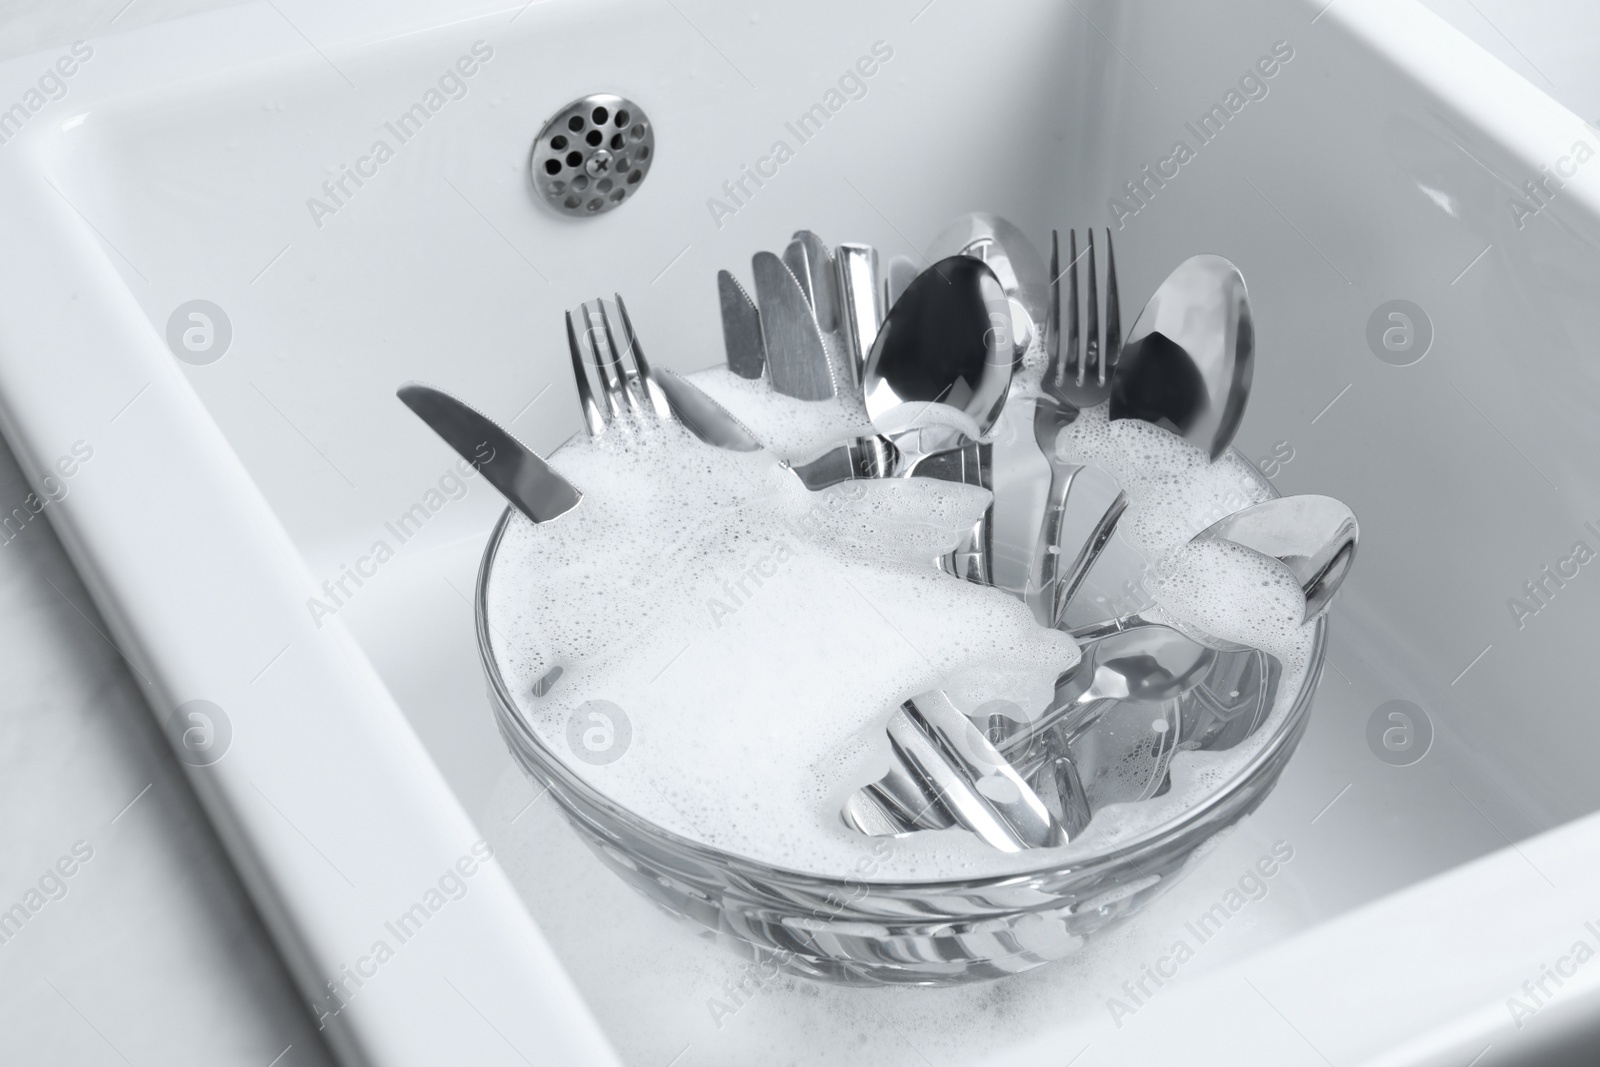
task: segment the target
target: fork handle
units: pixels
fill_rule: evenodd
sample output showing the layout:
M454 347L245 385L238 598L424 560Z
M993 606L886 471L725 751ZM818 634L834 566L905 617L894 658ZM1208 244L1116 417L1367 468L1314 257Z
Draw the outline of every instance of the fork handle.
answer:
M1099 520L1066 573L1057 583L1050 624L1053 628L1059 625L1078 589L1098 560L1128 505L1127 492L1120 492Z
M1054 624L1056 614L1061 528L1072 483L1078 473L1083 470L1083 465L1069 464L1050 458L1051 478L1035 554L1037 565L1037 580L1031 587L1026 599L1040 624L1048 627Z

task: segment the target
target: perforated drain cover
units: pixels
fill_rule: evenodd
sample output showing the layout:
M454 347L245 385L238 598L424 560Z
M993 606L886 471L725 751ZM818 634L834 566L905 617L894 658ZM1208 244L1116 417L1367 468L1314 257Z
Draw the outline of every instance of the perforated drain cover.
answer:
M636 191L648 173L655 151L653 128L643 110L626 98L610 94L593 94L571 102L546 123L534 144L530 167L534 187L543 201L564 215L596 216L617 207Z

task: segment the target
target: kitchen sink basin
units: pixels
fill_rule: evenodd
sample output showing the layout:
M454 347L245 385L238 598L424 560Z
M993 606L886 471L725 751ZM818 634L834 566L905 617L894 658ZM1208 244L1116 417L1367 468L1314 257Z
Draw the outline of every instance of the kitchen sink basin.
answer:
M513 6L419 1L397 4L252 3L5 64L0 129L0 407L5 431L160 718L180 745L197 709L217 733L189 773L333 1048L353 1064L620 1060L635 1064L1189 1063L1489 1064L1534 1063L1600 1031L1600 908L1591 892L1600 876L1600 724L1583 674L1600 620L1600 368L1590 348L1600 329L1600 135L1409 0L895 2L887 5L552 2ZM1363 525L1360 558L1332 611L1327 665L1308 731L1274 794L1138 920L1065 960L1002 982L936 991L819 986L700 939L606 872L513 762L493 724L475 645L471 596L480 552L504 503L394 398L397 384L420 378L472 400L546 456L581 427L561 314L584 299L622 292L653 362L687 373L723 358L714 275L804 229L916 259L950 219L969 210L1001 213L1046 247L1050 228L1111 227L1125 306L1135 310L1172 267L1195 252L1228 256L1249 280L1258 334L1254 389L1237 445L1284 493L1323 492L1349 502ZM588 218L553 211L529 178L533 138L568 102L595 92L636 100L653 123L653 162L624 203Z

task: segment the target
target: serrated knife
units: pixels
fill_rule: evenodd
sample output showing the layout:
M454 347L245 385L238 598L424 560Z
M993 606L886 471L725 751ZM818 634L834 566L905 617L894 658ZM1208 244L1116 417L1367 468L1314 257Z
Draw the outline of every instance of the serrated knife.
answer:
M767 359L759 313L754 303L734 276L726 270L719 270L717 279L727 366L737 376L752 380L761 378Z
M775 390L784 395L805 400L825 400L837 394L832 366L819 327L799 281L779 257L763 250L754 254L752 265L761 327L765 343L768 373Z
M544 460L493 421L453 395L419 382L405 382L397 392L399 399L480 472L514 507L535 523L547 522L574 508L583 497L580 491L546 464Z

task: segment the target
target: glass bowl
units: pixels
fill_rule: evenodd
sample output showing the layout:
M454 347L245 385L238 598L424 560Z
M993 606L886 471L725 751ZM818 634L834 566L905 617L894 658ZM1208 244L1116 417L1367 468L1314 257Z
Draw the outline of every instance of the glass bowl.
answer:
M1276 783L1305 729L1326 646L1326 617L1318 619L1299 691L1278 715L1269 715L1280 676L1275 659L1255 651L1219 654L1200 685L1183 697L1158 704L1118 703L1085 732L1069 739L1092 812L1114 803L1160 798L1170 783L1167 767L1174 752L1190 746L1223 751L1251 737L1255 750L1224 779L1166 820L1067 861L1041 859L1038 868L1001 876L909 881L824 876L765 864L670 832L620 806L578 777L526 722L508 689L491 644L486 603L490 576L512 512L508 508L491 534L480 567L475 598L478 643L497 723L514 757L530 777L549 789L580 836L610 869L659 905L739 952L795 973L826 980L936 986L1018 973L1070 954L1098 931L1135 913L1172 885L1213 839L1257 807ZM884 837L873 847L892 848L894 837ZM1046 736L1040 743L1068 743Z

